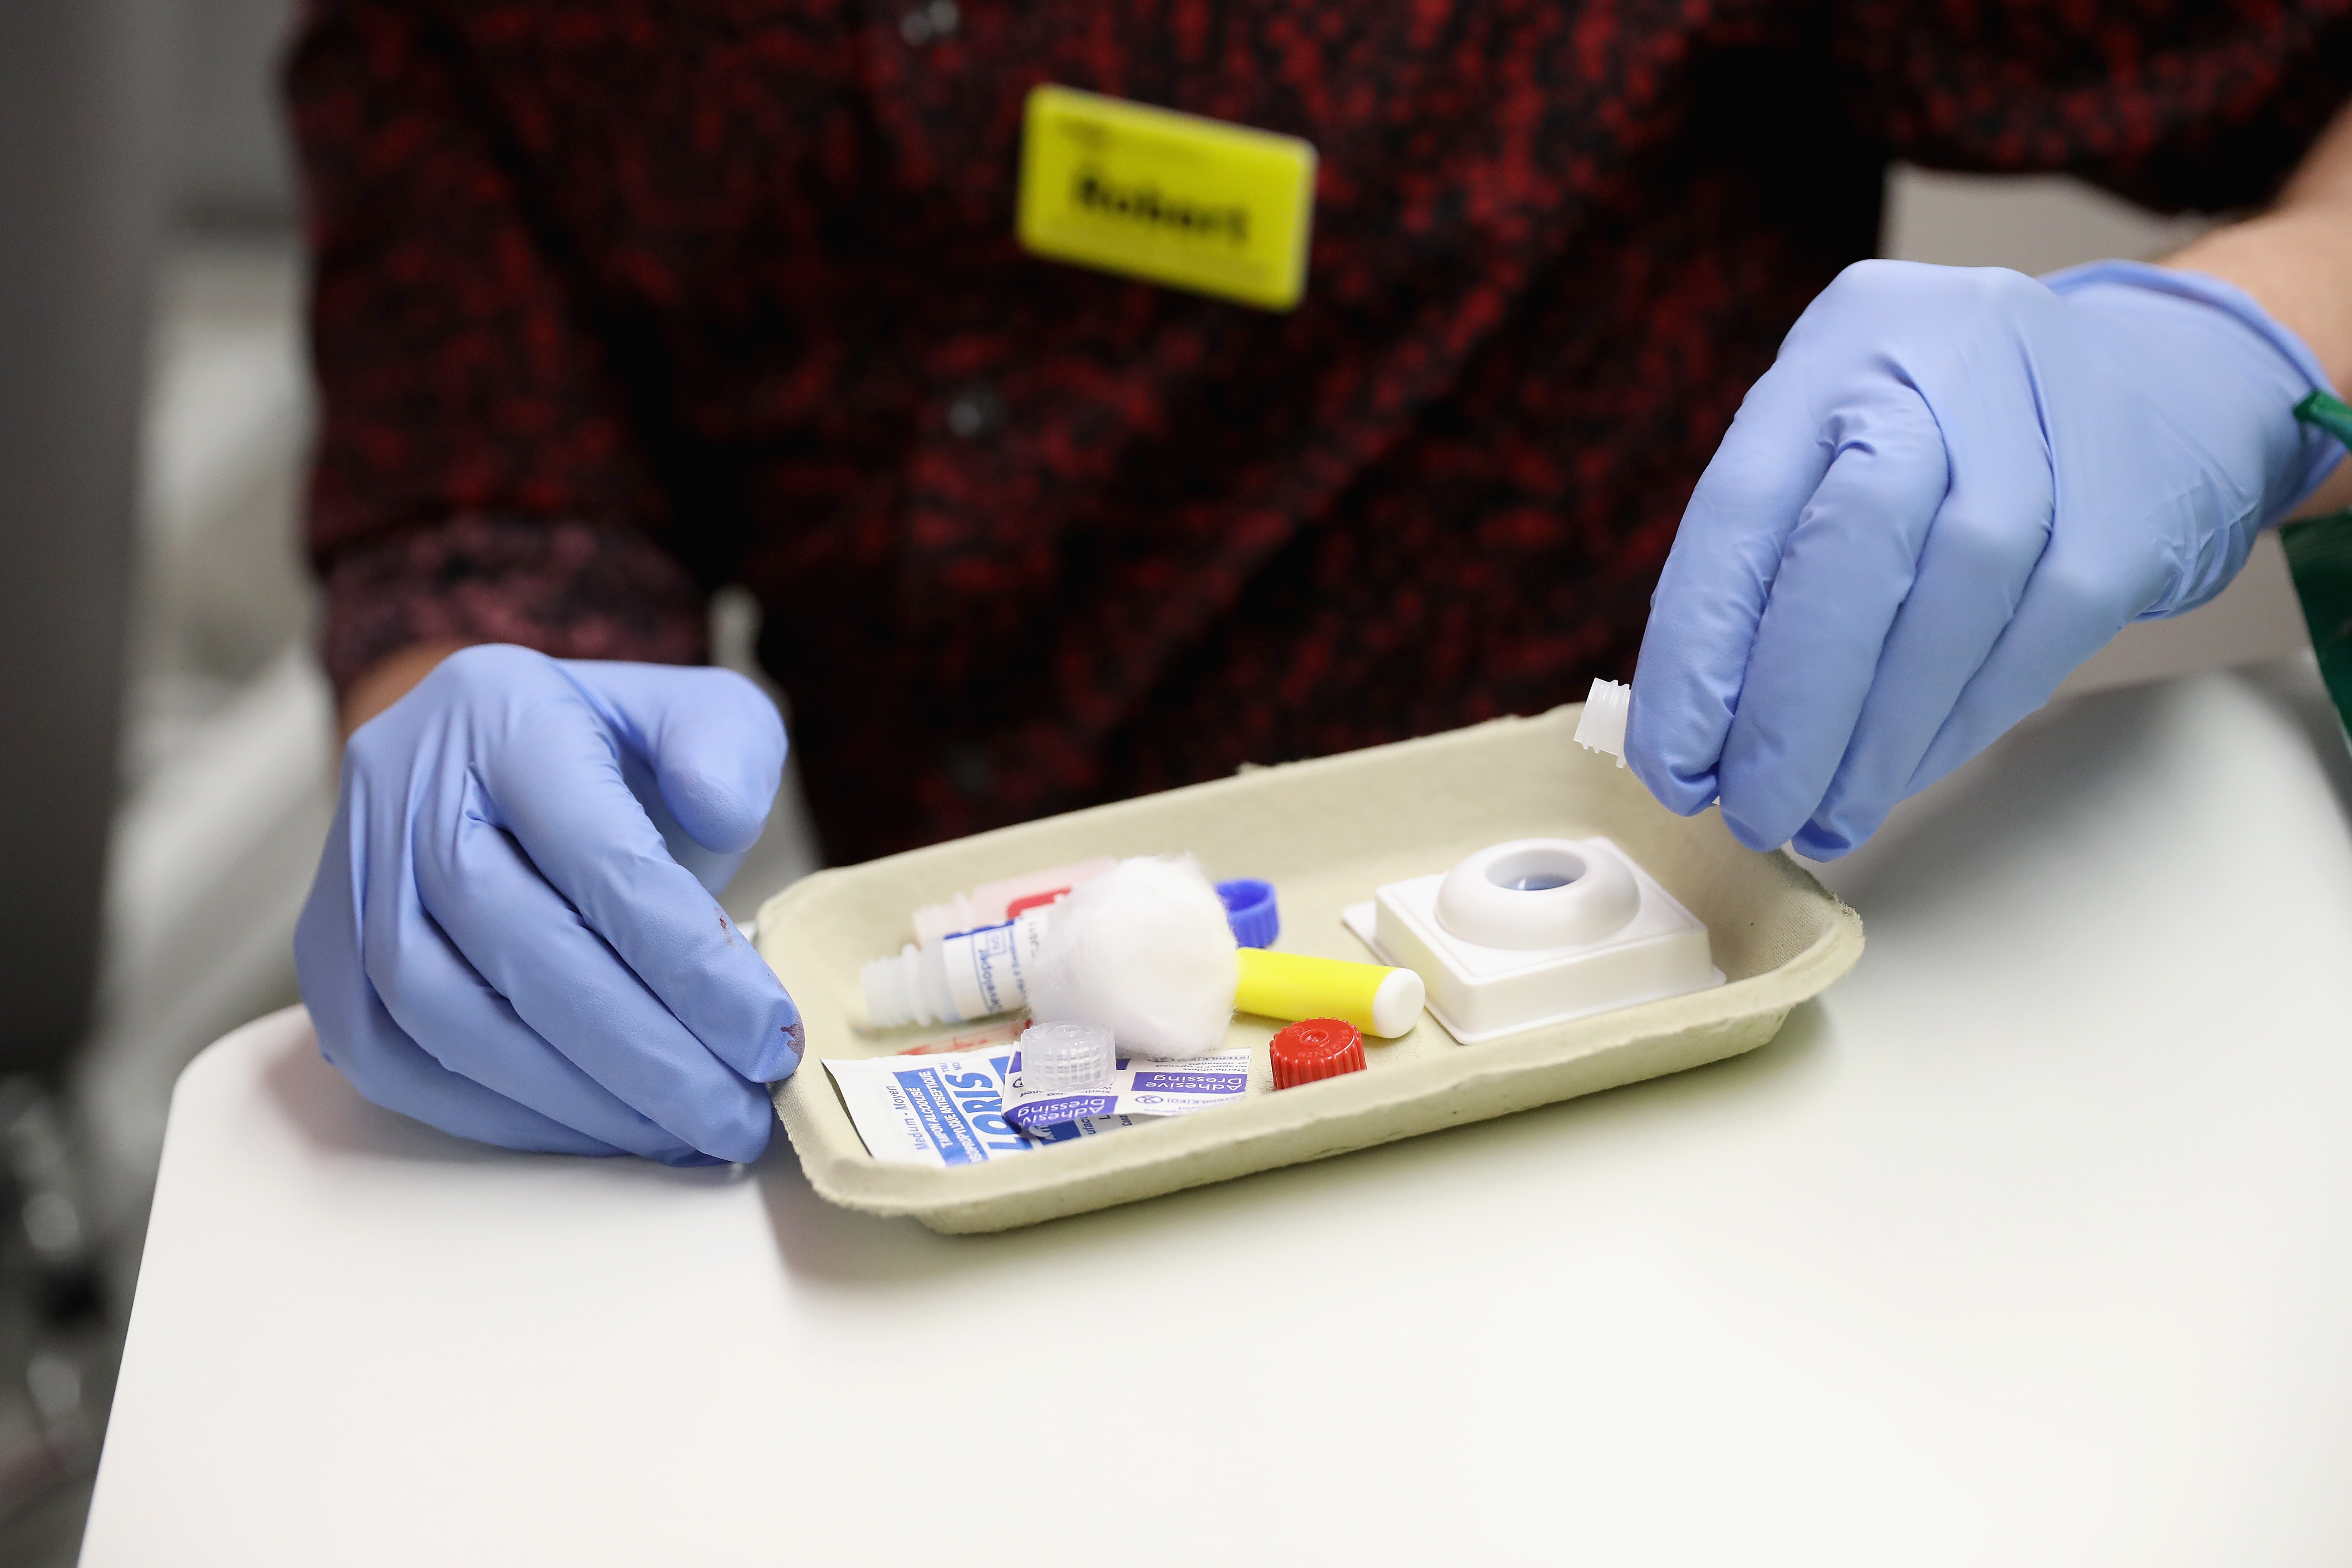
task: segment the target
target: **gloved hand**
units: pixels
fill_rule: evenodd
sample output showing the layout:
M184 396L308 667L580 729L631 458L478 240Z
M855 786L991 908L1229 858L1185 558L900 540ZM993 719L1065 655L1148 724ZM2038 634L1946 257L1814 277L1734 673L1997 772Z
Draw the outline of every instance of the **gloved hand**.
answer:
M2254 535L2322 480L2342 450L2292 418L2293 405L2327 381L2309 350L2235 287L2200 274L2109 261L2034 280L2014 272L1877 261L1852 266L1809 307L1748 396L1693 495L1654 596L1633 689L1626 759L1663 804L1689 816L1719 796L1727 826L1745 844L1834 858L1871 837L1895 802L1939 779L2032 710L2127 622L2183 612L2216 595L2243 564Z
M766 1147L773 1117L761 1084L792 1073L803 1039L798 1011L772 971L725 916L714 896L758 835L778 786L787 742L773 706L751 683L724 669L553 659L515 646L484 646L454 653L397 703L356 731L344 751L339 808L294 944L302 990L326 1055L369 1100L461 1136L519 1149L602 1154L630 1152L677 1165L753 1159Z

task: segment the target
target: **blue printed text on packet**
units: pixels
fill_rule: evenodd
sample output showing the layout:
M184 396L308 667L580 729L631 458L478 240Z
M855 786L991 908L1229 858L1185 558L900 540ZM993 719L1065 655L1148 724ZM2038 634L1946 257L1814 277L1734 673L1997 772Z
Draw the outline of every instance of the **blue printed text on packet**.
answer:
M945 1168L971 1164L1028 1152L1038 1143L1017 1131L1004 1117L1005 1083L1018 1062L1014 1026L1002 1026L955 1037L946 1047L887 1058L851 1060L828 1058L824 1061L868 1152L878 1161ZM1131 1117L1082 1117L1051 1131L1054 1142L1109 1131L1132 1123Z
M1029 1093L1023 1085L1017 1057L1006 1089L1003 1115L1013 1126L1040 1138L1045 1130L1079 1116L1162 1116L1185 1114L1239 1100L1247 1091L1250 1055L1244 1048L1181 1061L1120 1057L1111 1084L1100 1093L1051 1096Z
M1048 1100L1022 1094L1016 1026L1000 1026L894 1058L824 1060L868 1151L878 1161L945 1168L977 1163L1133 1125L1142 1117L1181 1114L1241 1099L1247 1087L1248 1052L1229 1052L1182 1063L1124 1058L1108 1092Z

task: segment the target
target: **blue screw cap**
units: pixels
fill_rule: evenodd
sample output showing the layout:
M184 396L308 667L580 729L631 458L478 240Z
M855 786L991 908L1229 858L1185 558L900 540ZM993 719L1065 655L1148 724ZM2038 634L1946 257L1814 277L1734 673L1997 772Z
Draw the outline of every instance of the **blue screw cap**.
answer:
M1275 889L1270 883L1258 879L1242 879L1216 883L1216 889L1227 910L1229 923L1237 943L1243 947L1262 948L1270 947L1279 935L1280 926Z

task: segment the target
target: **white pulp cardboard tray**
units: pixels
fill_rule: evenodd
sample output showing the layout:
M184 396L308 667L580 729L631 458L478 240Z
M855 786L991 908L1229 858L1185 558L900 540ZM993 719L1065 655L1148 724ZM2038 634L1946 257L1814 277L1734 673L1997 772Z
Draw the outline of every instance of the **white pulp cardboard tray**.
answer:
M781 1120L816 1192L856 1211L913 1216L938 1232L1008 1229L1339 1153L1696 1067L1766 1044L1793 1007L1844 974L1863 950L1861 921L1784 853L1757 854L1737 844L1713 810L1686 820L1662 809L1628 770L1571 743L1580 704L1532 719L1505 719L1440 735L1277 767L1025 824L803 878L760 910L756 942L798 1003L807 1031L803 1067L772 1091ZM1226 1043L1254 1052L1250 1094L1237 1104L1056 1144L1017 1157L942 1170L878 1162L868 1154L820 1059L895 1055L940 1030L859 1031L861 963L903 946L914 908L987 880L1097 856L1193 852L1213 878L1261 877L1277 888L1284 949L1360 961L1371 956L1339 917L1382 884L1449 868L1468 853L1505 839L1609 837L1706 925L1724 985L1463 1046L1429 1015L1402 1039L1367 1042L1368 1070L1275 1092L1265 1048L1278 1023L1238 1015Z

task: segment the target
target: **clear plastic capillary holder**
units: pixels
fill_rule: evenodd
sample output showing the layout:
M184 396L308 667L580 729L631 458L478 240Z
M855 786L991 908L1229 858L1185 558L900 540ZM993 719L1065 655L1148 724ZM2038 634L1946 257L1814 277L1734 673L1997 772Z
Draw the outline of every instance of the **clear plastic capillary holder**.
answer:
M1113 1031L1104 1026L1070 1021L1033 1024L1021 1037L1023 1082L1027 1094L1034 1097L1087 1092L1108 1089L1118 1071Z
M1573 740L1589 750L1616 757L1617 767L1624 768L1624 740L1630 705L1630 686L1605 679L1594 679Z

